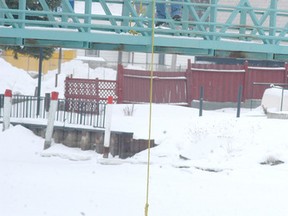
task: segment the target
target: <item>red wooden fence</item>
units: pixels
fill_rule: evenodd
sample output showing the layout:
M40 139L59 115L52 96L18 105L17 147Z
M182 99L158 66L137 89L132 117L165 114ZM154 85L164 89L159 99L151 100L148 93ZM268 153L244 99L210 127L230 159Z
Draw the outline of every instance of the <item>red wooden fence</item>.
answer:
M193 64L189 60L186 72L163 72L157 71L153 73L153 90L152 99L154 103L166 103L173 104L190 105L191 101L199 99L201 85L204 89L204 100L214 102L237 102L238 90L242 85L242 100L253 99L261 99L264 91L269 86L258 85L254 85L255 82L262 83L287 83L288 70L288 66L275 68L252 67L248 66L248 61L243 65L196 64ZM72 97L88 99L100 101L105 100L108 96L112 96L119 103L145 103L150 101L150 71L145 71L129 69L125 69L121 64L118 67L117 81L73 79L67 77L66 83L65 97Z
M245 66L243 65L237 65L201 64L192 64L188 63L187 74L189 74L189 78L190 90L189 88L190 96L189 101L198 100L200 92L200 87L203 86L204 90L204 101L223 102L232 102L237 101L238 89L240 85L244 86Z
M108 96L113 96L114 100L117 101L116 81L103 80L95 79L89 79L69 78L67 77L65 81L65 96L66 102L65 107L66 111L81 112L89 112L98 113L98 107L99 103L106 103Z
M247 67L246 71L245 82L245 92L244 92L247 99L257 99L262 98L264 91L269 85L254 85L252 84L256 82L261 83L275 83L273 84L282 83L287 83L288 70L287 63L284 67L271 68L257 67Z
M153 92L152 96L154 104L155 103L184 104L187 105L187 81L186 72L157 72L157 71L153 73ZM119 93L118 102L123 103L141 103L150 101L150 71L143 71L127 69L124 69L122 65L118 65L118 85Z
M106 102L107 97L109 96L113 96L116 101L117 97L116 86L116 81L103 80L95 79L89 79L69 78L67 77L65 81L65 98L79 99L94 100L98 102Z

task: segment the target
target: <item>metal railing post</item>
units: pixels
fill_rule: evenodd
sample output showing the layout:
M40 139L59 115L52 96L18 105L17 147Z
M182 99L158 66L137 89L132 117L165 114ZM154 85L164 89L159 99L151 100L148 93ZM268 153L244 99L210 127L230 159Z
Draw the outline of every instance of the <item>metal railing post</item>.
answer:
M242 89L243 89L242 85L240 87L239 85L238 94L237 111L237 118L241 117L240 116L241 101L242 99Z
M204 92L204 88L202 85L200 88L200 95L199 102L200 100L199 107L199 116L202 116L203 112L203 104Z
M40 48L39 53L39 61L38 76L38 81L37 96L37 116L41 115L40 114L40 105L41 89L41 80L42 70L43 56L43 52L42 48Z

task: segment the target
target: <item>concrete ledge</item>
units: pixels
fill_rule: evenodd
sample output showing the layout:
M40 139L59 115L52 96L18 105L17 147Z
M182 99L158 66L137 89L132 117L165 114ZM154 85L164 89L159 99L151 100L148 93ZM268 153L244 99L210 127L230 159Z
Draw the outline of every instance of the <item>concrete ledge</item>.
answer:
M55 143L61 143L67 147L78 148L82 150L92 150L100 154L104 154L104 129L89 129L78 128L60 127L54 126L53 137ZM137 140L133 139L133 133L115 131L111 131L111 135L109 153L113 156L119 156L119 158L124 159L132 156L141 151L147 149L148 145L148 140ZM31 124L21 123L12 123L10 124L17 125L21 125L32 131L36 135L45 138L46 125ZM151 140L151 147L155 147L154 141L155 140Z
M277 113L267 112L267 118L272 119L288 119L288 113L284 113L278 112Z

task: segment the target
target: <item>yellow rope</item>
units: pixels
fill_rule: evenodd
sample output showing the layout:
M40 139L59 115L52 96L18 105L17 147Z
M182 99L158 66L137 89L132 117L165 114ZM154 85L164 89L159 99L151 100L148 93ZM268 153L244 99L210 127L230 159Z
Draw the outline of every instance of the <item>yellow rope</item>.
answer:
M155 15L154 10L155 12L155 0L153 0L152 3L153 4L152 9L152 23L151 42L151 54L150 73L150 86L149 105L149 123L148 142L147 170L146 189L146 197L145 212L145 216L148 216L149 200L150 172L150 156L151 140L152 120L152 112L153 92L153 79L154 67L153 69L154 61L154 34L155 28L154 30Z

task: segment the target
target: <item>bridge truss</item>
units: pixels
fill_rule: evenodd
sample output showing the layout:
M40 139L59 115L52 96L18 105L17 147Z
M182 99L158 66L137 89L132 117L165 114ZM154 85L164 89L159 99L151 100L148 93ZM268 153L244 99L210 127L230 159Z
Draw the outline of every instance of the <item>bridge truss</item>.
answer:
M204 1L186 0L179 2L182 6L182 21L174 21L167 12L167 19L161 20L153 17L154 0L96 0L75 1L75 8L72 7L69 0L62 0L61 10L51 11L45 0L38 0L43 10L34 11L26 8L26 0L19 0L19 9L9 9L4 0L0 0L0 45L46 47L57 47L83 49L108 50L143 52L148 53L152 51L152 38L154 38L154 51L160 53L169 53L226 57L235 57L255 59L287 60L288 56L288 9L279 9L278 0L270 0L261 7L252 6L253 0L226 1L222 0L208 0ZM157 28L153 26L158 21L167 21L168 28ZM156 2L165 2L169 11L170 1L158 0ZM32 17L44 17L45 20L30 19Z

